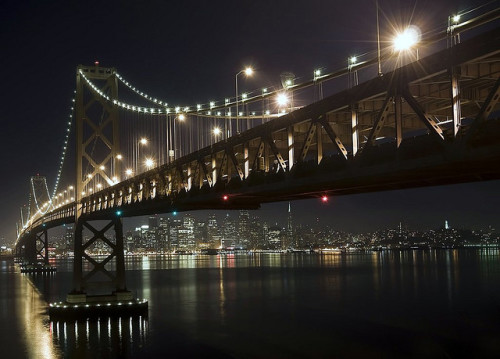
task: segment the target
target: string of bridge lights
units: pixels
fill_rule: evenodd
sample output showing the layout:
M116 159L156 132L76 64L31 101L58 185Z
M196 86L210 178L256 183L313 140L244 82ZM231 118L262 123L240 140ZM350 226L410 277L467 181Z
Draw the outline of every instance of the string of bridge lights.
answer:
M138 95L151 102L162 106L167 107L167 102L160 100L149 95L139 90L135 87L133 86L127 81L121 75L117 73L115 73L116 77L129 89L134 92Z
M32 201L31 197L32 197L30 192L29 196L28 207L29 210L31 207L31 199ZM27 222L29 222L31 215L28 211L27 220ZM24 228L24 220L23 216L21 216L22 220L22 225ZM22 213L22 207L21 209L21 215Z
M60 159L59 168L57 174L56 180L51 198L49 195L49 203L53 206L52 200L56 195L63 169L64 163L66 156L68 147L69 137L73 121L74 109L75 97L73 97L71 101L70 112L67 123L64 142L62 148L62 154ZM76 90L74 90L74 94L76 94Z
M44 215L50 210L51 206L47 204L53 202L50 200L50 196L46 181L44 181L45 185L45 189L49 198L49 202L46 202L44 205L40 206L37 199L34 185L32 177L30 180L34 199L37 210L37 212L31 216L30 221L34 218L36 214L39 214ZM30 194L30 201L31 199L31 192ZM28 208L31 208L31 204L30 207Z
M146 107L127 103L112 99L96 85L80 70L80 74L88 86L103 99L128 111L153 115L165 115L173 114L181 116L192 114L202 117L220 117L220 118L236 116L236 114L230 111L215 111L218 109L235 105L236 101L232 102L230 98L226 98L223 105L219 105L214 101L210 101L209 104L198 104L195 106L177 106L173 108L167 107L167 103L152 97L134 87L120 75L117 74L117 78L129 88L140 96L160 106L166 107ZM284 106L288 100L285 94L277 90L270 91L265 87L260 94L250 98L247 93L241 93L241 104L251 100L266 98L278 93L277 101L279 106ZM258 118L265 117L277 117L287 112L282 109L274 114L269 110L262 111L262 113L254 111L250 112L246 117L250 118L254 117ZM239 111L238 117L244 116L244 112ZM286 85L285 90L293 88L291 86ZM319 70L315 70L315 74L319 75Z

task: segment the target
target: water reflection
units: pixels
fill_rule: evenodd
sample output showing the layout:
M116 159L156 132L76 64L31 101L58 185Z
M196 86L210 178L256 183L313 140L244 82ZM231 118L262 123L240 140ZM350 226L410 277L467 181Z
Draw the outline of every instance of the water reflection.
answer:
M57 347L53 344L50 333L47 329L48 317L45 313L46 304L43 300L41 295L37 289L25 275L15 275L16 287L16 297L20 299L16 301L16 315L20 329L25 341L25 346L29 358L52 358L60 356L60 352Z
M169 356L204 357L316 357L409 357L414 347L424 351L415 357L458 357L464 347L471 353L493 353L500 334L497 317L491 314L498 312L500 265L498 249L471 250L388 251L359 253L297 254L266 253L223 255L184 255L127 257L127 286L136 292L137 297L148 297L150 305L149 318L121 318L71 322L48 322L38 293L35 301L26 288L19 292L23 302L15 310L23 325L19 332L34 337L27 345L33 358L63 355L67 357L165 357ZM50 294L47 300L58 300L68 292L71 281L71 271L62 271L50 277L16 275L18 287L29 278ZM0 281L0 287L7 293L5 281ZM36 333L30 332L27 324L38 329ZM7 303L0 292L0 304ZM10 314L2 309L3 316ZM46 336L36 337L45 331Z
M50 333L55 344L64 352L66 357L128 357L138 353L145 345L147 341L148 328L148 324L146 319L142 317L125 317L121 318L105 318L94 320L81 320L73 322L66 322L60 321L50 322Z

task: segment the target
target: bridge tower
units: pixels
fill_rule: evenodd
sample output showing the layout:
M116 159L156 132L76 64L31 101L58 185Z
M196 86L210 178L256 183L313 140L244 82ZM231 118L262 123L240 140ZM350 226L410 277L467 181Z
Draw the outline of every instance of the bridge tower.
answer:
M107 300L128 300L132 298L131 293L126 290L123 245L123 227L121 218L114 211L97 217L82 213L82 198L118 182L121 171L120 161L116 160L119 153L119 117L117 107L112 104L118 97L118 81L115 69L102 67L96 62L95 66L78 66L76 76L76 181L75 198L76 202L75 223L73 291L67 297L67 302L76 303L91 301L91 297L99 291L111 289L112 294L107 296ZM99 241L109 249L110 254L100 262L87 252ZM105 266L114 258L117 269L113 272ZM90 265L91 269L87 274L83 272L84 260ZM84 240L84 230L90 231L90 239ZM97 224L92 222L100 220Z
M27 222L35 215L38 214L42 214L50 209L50 203L51 199L49 194L45 175L44 176L37 175L30 178L30 187L29 204L27 210ZM24 248L22 248L22 256L29 262L33 264L42 263L45 265L49 265L48 249L48 234L46 229L36 232L31 232L26 238L24 242ZM23 218L23 211L21 211L21 215Z

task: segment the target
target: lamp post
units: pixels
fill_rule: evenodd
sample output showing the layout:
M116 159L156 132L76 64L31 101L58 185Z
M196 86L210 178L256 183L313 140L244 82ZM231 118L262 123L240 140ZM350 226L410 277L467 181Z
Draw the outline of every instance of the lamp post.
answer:
M116 162L117 160L120 161L124 158L123 157L121 154L118 154L112 158L111 175L112 176L114 177L118 175L119 177L120 173L117 173L116 164L117 164ZM120 168L120 166L117 167Z
M286 92L282 92L277 94L276 100L278 107L279 110L284 109L285 109L287 105L289 102L289 98Z
M176 158L175 156L175 152L177 149L177 138L180 136L177 136L176 129L176 122L175 120L182 122L185 120L186 116L182 113L181 113L174 119L173 126L174 144L174 159ZM183 156L182 155L182 151L180 147L179 149L179 157Z
M213 135L213 142L211 143L217 142L217 138L221 133L221 129L218 127L214 127L212 131Z
M140 167L138 163L139 163L141 157L140 156L140 150L141 146L144 146L148 144L148 140L149 139L142 137L138 143L137 156L135 163L135 173L140 173Z
M152 158L146 158L144 163L147 170L148 170L154 167L155 162L154 161Z
M248 67L238 72L235 76L235 86L236 106L236 121L237 133L239 133L239 122L238 115L239 117L238 106L238 76L243 73L247 76L247 77L252 75L254 70L250 67ZM230 123L229 130L232 136L231 121Z

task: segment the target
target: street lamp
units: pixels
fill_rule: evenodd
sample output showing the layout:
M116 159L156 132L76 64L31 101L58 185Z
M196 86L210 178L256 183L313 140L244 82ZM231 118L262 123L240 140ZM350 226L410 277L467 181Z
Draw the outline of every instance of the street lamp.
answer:
M414 26L410 26L403 31L404 32L397 33L393 41L394 50L400 52L408 50L415 46L419 42L420 38L420 31L418 27ZM417 48L416 56L418 61L418 48Z
M148 144L148 139L144 137L139 140L137 151L137 156L135 162L135 172L138 173L140 169L138 164L140 160L141 156L140 155L140 149L142 144L144 146Z
M284 92L278 94L276 100L279 107L284 107L288 104L289 100L289 99L286 93Z
M214 127L212 131L212 132L214 136L214 142L218 141L217 140L217 138L221 133L221 129L218 127Z
M238 118L239 114L238 111L238 76L243 73L248 77L252 75L254 70L250 67L248 67L238 72L235 76L235 85L236 105L236 119L237 133L239 133L239 122ZM232 132L231 129L231 125L230 128L230 132Z
M151 158L146 158L145 163L145 165L148 170L152 168L154 165L154 160Z

